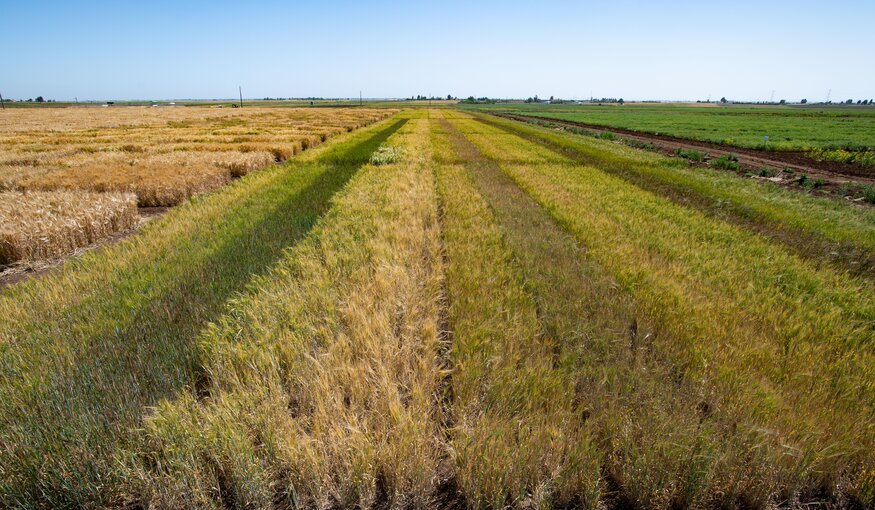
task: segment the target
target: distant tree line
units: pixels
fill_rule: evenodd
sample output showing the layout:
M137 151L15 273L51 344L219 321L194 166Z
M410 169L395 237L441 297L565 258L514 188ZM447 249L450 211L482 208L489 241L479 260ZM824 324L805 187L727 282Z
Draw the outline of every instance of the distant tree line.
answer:
M781 99L778 101L729 101L726 97L722 97L718 103L725 104L731 103L736 104L774 105L785 105L790 103L785 99ZM846 101L837 103L838 104L843 104L850 105L855 104L863 106L871 105L875 105L875 100L871 99L865 100L857 100L856 103L851 99L847 99ZM810 102L804 98L797 103L804 105ZM707 100L705 101L697 100L696 103L710 103L713 101ZM815 104L835 104L831 101L824 102Z
M406 98L404 99L410 101L417 100L429 100L433 101L452 100L457 99L450 94L445 97L432 96L430 97L422 95L411 96L410 98Z

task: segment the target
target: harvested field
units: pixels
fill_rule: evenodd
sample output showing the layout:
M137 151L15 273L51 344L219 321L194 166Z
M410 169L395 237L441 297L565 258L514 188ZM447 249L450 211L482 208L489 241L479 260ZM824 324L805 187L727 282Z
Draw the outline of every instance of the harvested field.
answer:
M30 191L24 192L6 191L0 193L0 265L63 256L115 233L131 228L137 224L138 218L135 195L122 193L101 193L57 191L49 192Z

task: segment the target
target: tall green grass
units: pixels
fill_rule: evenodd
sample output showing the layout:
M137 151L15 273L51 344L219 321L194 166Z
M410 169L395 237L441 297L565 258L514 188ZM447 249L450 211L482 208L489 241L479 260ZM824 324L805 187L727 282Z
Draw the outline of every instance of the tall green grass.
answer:
M4 290L0 296L0 463L0 507L74 507L119 504L127 498L140 441L136 432L149 405L202 385L201 361L195 340L200 330L224 311L225 303L257 276L276 263L285 248L301 239L328 208L330 198L402 122L391 120L340 138L288 164L246 177L221 192L195 200L147 226L140 234L120 244L93 252L68 263L57 272Z
M516 104L473 107L473 110L502 111L661 134L738 146L774 150L838 149L850 147L858 149L875 147L875 108L860 107L818 106L798 107L732 106L726 107L686 105L628 105L623 106Z

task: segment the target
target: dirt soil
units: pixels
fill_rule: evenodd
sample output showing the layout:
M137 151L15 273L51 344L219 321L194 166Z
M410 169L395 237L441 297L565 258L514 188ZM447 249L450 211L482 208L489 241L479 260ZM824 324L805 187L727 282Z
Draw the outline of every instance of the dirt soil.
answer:
M148 222L165 214L171 208L167 207L138 207L140 220L135 227L114 234L90 245L80 248L68 255L57 258L45 260L21 262L6 266L0 265L0 289L53 271L61 267L65 261L81 255L86 252L100 247L117 243L135 234Z
M668 155L675 156L678 149L699 151L707 154L703 162L688 161L691 166L709 167L708 161L722 156L735 155L741 168L736 173L743 175L753 173L755 177L793 188L802 189L798 182L801 175L806 175L813 181L823 181L814 192L826 195L836 195L839 188L848 183L875 185L875 170L869 170L860 166L837 162L816 160L809 157L802 152L780 151L770 151L729 146L716 143L691 140L665 135L638 132L619 128L611 128L579 122L561 120L538 116L510 114L495 114L501 117L524 122L543 121L563 127L583 128L598 133L607 132L612 133L625 140L651 144L655 151ZM759 177L757 172L765 166L777 172L774 177ZM858 203L862 203L862 198L851 196L845 198Z

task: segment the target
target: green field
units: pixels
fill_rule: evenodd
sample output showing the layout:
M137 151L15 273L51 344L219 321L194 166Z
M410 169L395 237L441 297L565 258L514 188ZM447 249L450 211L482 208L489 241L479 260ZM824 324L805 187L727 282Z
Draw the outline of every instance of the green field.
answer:
M511 112L586 123L595 125L620 128L751 148L776 150L849 149L858 150L875 148L875 106L764 106L667 104L583 105L513 103L471 106L467 108L493 112ZM875 165L874 158L866 164Z
M590 137L462 110L417 108L327 140L321 145L170 211L130 238L75 258L55 271L0 290L0 508L6 508L537 508L791 508L819 504L867 508L875 503L875 210L848 202L823 199Z

